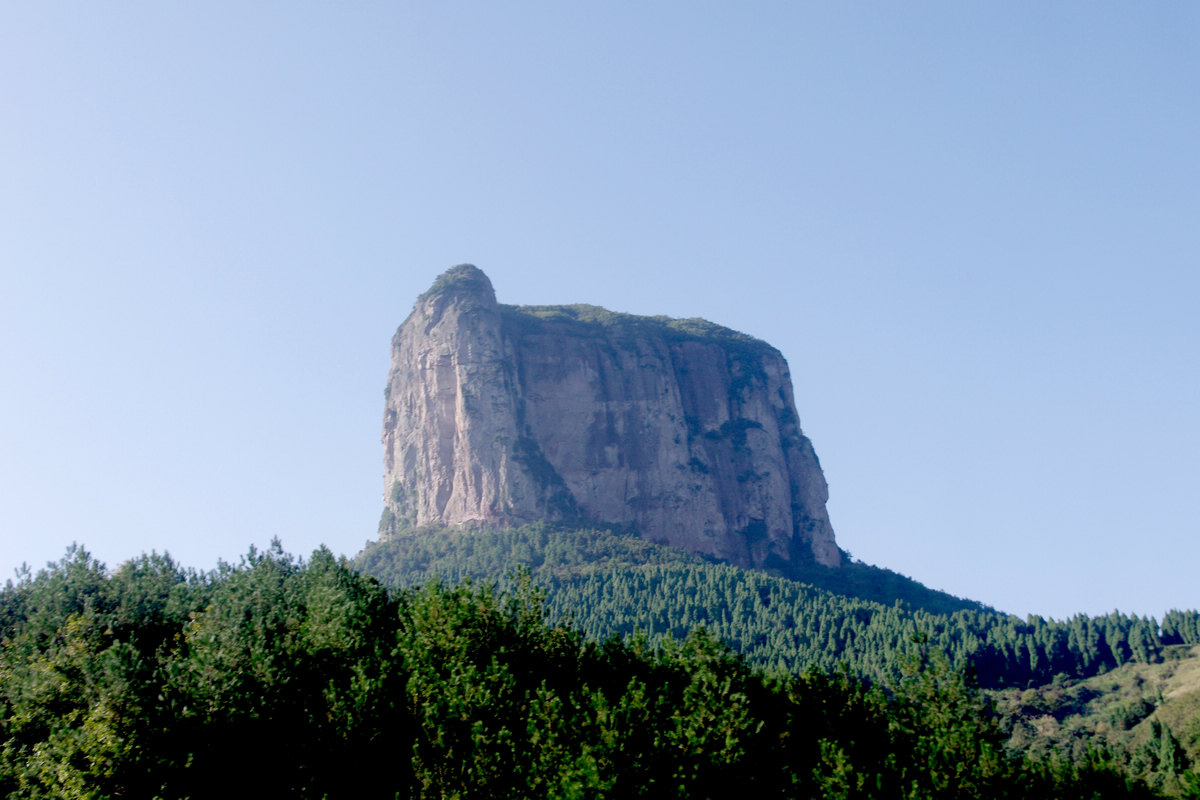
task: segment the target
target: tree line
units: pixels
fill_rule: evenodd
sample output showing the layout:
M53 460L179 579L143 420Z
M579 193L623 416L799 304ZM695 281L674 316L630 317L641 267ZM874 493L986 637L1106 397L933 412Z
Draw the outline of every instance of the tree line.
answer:
M20 798L215 797L236 794L322 798L771 797L879 798L1152 797L1155 793L1096 754L1074 761L1030 759L1009 751L983 695L918 637L900 677L888 691L842 672L773 673L758 670L703 629L653 645L646 636L595 638L546 618L546 598L528 577L514 577L508 590L433 582L392 592L324 549L301 561L276 546L205 573L184 569L164 555L141 556L110 570L79 548L35 575L26 574L0 591L0 793Z

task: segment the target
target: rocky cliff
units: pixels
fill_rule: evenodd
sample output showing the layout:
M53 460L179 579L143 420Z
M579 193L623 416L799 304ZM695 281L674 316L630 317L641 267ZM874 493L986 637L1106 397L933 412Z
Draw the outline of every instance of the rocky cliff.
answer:
M826 511L827 487L812 445L800 430L787 364L779 352L765 343L704 321L632 316L590 306L517 307L498 304L488 277L471 265L447 270L419 300L393 339L384 422L386 507L380 531L385 538L408 526L424 524L514 526L538 520L599 523L631 528L647 539L750 567L771 568L802 561L838 567L841 558Z

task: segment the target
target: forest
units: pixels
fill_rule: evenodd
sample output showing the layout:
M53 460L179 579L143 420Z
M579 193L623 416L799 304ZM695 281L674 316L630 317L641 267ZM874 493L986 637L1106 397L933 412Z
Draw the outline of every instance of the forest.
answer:
M390 589L324 549L298 560L277 545L206 573L183 568L164 555L143 555L109 570L78 546L36 575L26 572L0 592L0 793L13 798L202 798L234 794L300 797L515 798L667 797L982 798L1068 798L1194 796L1200 788L1187 760L1172 752L1139 775L1112 753L1095 748L1069 758L1014 749L987 694L928 637L915 634L888 666L894 680L867 680L847 668L761 669L701 625L681 638L667 633L596 636L569 622L528 571L511 574L505 585L427 580L416 586Z
M1048 683L1057 675L1083 679L1131 662L1156 662L1165 646L1200 643L1200 612L1170 611L1162 621L1115 612L1102 617L1078 615L1064 621L1017 617L935 591L889 571L860 564L834 569L811 565L791 570L806 582L718 563L607 530L570 530L538 524L502 531L424 529L368 546L356 561L362 569L392 587L416 586L434 577L450 583L491 578L503 581L514 566L525 567L546 590L549 617L568 622L595 640L643 631L653 643L668 635L680 640L699 625L762 669L796 673L813 666L829 671L844 669L858 677L889 685L897 680L906 665L906 644L919 637L948 658L951 668L970 671L982 688L1027 687Z

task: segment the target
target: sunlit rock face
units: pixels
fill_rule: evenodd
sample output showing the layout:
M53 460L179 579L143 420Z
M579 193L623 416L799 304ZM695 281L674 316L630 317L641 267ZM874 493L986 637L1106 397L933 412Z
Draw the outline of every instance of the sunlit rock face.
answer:
M826 511L827 485L811 443L800 430L786 360L768 344L708 322L617 314L594 306L517 307L498 304L490 280L474 266L462 265L445 272L421 298L393 338L384 422L386 508L380 534L386 538L411 525L515 526L536 521L595 523L630 528L648 540L756 568L780 568L797 561L839 566L841 558Z

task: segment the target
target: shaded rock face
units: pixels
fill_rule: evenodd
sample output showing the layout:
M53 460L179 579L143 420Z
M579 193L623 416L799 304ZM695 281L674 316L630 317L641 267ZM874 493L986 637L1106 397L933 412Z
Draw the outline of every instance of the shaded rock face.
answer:
M462 265L443 274L418 302L393 339L384 422L386 507L380 533L385 538L408 526L423 524L513 526L539 521L591 523L629 527L647 539L748 567L781 568L794 561L839 566L841 558L826 511L827 486L812 446L800 429L787 365L780 352L758 340L706 322L617 314L592 306L524 307L498 305L489 279L474 266Z

